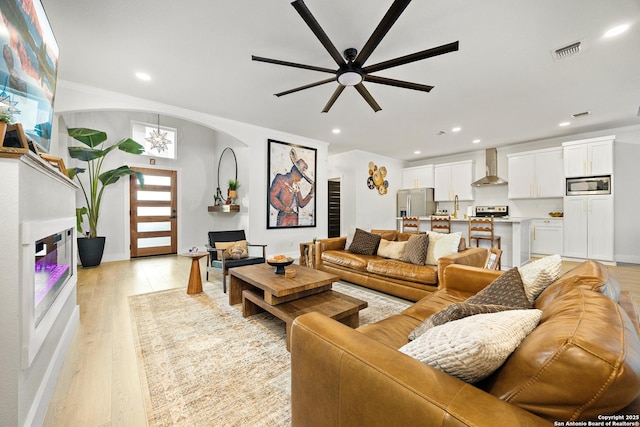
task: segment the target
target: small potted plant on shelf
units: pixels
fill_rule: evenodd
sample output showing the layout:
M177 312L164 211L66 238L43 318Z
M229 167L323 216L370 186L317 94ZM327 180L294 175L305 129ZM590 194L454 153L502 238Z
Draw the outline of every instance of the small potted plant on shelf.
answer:
M91 267L99 265L101 261L106 237L98 237L97 228L102 198L105 187L118 181L121 177L135 174L140 184L144 185L142 173L131 169L126 165L110 170L102 172L103 161L107 155L116 149L132 154L140 154L144 151L144 147L130 138L123 139L116 143L106 147L102 145L108 138L105 132L84 128L71 128L67 130L69 136L85 145L83 146L69 146L68 150L70 157L87 163L87 169L76 167L68 169L69 178L77 180L84 196L86 206L76 209L77 224L78 234L85 236L78 238L78 251L83 267ZM89 230L84 233L82 227L84 214L88 218ZM80 180L77 175L86 170L88 171L88 181Z
M3 141L6 133L7 126L13 122L13 112L7 107L0 107L0 144L1 146Z
M238 189L240 185L238 180L236 179L229 179L228 184L228 197L227 204L235 204L235 201L237 197L237 189Z

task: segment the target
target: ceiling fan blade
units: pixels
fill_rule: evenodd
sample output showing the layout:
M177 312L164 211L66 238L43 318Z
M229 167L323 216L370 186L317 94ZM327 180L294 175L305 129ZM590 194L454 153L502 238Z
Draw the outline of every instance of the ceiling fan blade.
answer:
M433 86L409 82L383 77L368 75L366 75L365 80L369 82L381 84L403 88L429 92L433 89Z
M354 62L362 66L373 52L378 45L408 5L411 0L395 0L362 49L361 49Z
M305 69L310 70L323 72L335 74L336 70L308 65L279 60L261 57L256 56L252 54L252 60L262 62L292 67Z
M436 56L456 51L459 49L459 42L457 41L451 43L400 57L393 59L369 66L363 68L364 73L370 73L398 66Z
M338 85L338 86L325 106L322 111L322 113L327 113L333 105L344 89L346 87L342 85Z
M355 88L367 102L375 112L381 111L381 107L380 107L372 96L364 86L361 82L360 84L354 86Z
M291 3L292 5L306 23L338 65L341 66L346 64L342 56L309 10L303 0L296 0Z
M330 78L324 80L309 84L275 94L275 96L279 97L281 96L290 94L295 92L314 87L331 82L335 82L337 80L334 78Z

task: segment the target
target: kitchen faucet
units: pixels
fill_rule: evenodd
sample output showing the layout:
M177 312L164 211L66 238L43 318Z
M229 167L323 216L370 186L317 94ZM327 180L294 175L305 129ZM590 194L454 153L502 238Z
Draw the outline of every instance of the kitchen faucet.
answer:
M459 208L459 204L458 195L456 194L454 198L454 208L453 212L452 217L457 219L457 212Z

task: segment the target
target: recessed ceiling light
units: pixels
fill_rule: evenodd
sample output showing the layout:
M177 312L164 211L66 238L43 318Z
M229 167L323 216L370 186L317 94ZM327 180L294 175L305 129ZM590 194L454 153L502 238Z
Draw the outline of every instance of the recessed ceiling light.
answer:
M481 141L480 139L479 139L475 139L471 142L475 144L482 142Z
M628 30L629 26L629 24L622 24L624 25L619 25L612 28L606 31L603 36L605 38L611 38L619 35L623 33Z
M137 78L144 81L148 81L151 80L151 76L149 74L142 72L136 72L135 74Z
M341 130L337 128L334 128L332 131L333 134L337 134L341 133Z
M461 131L461 127L455 127L451 129L452 131L453 132L457 132Z
M414 150L414 154L419 155L417 154L421 154L421 151L420 150L416 150L415 152Z
M570 122L562 122L558 124L558 126L563 127L569 126L572 123Z

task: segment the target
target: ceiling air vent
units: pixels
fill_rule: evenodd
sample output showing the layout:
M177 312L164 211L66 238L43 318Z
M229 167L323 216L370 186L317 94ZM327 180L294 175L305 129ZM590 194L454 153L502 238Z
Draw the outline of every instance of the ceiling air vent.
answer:
M583 111L585 112L576 113L571 115L573 118L577 118L591 115L591 111Z
M558 60L563 59L576 54L580 52L583 44L579 41L560 48L553 51L552 53L554 60Z

